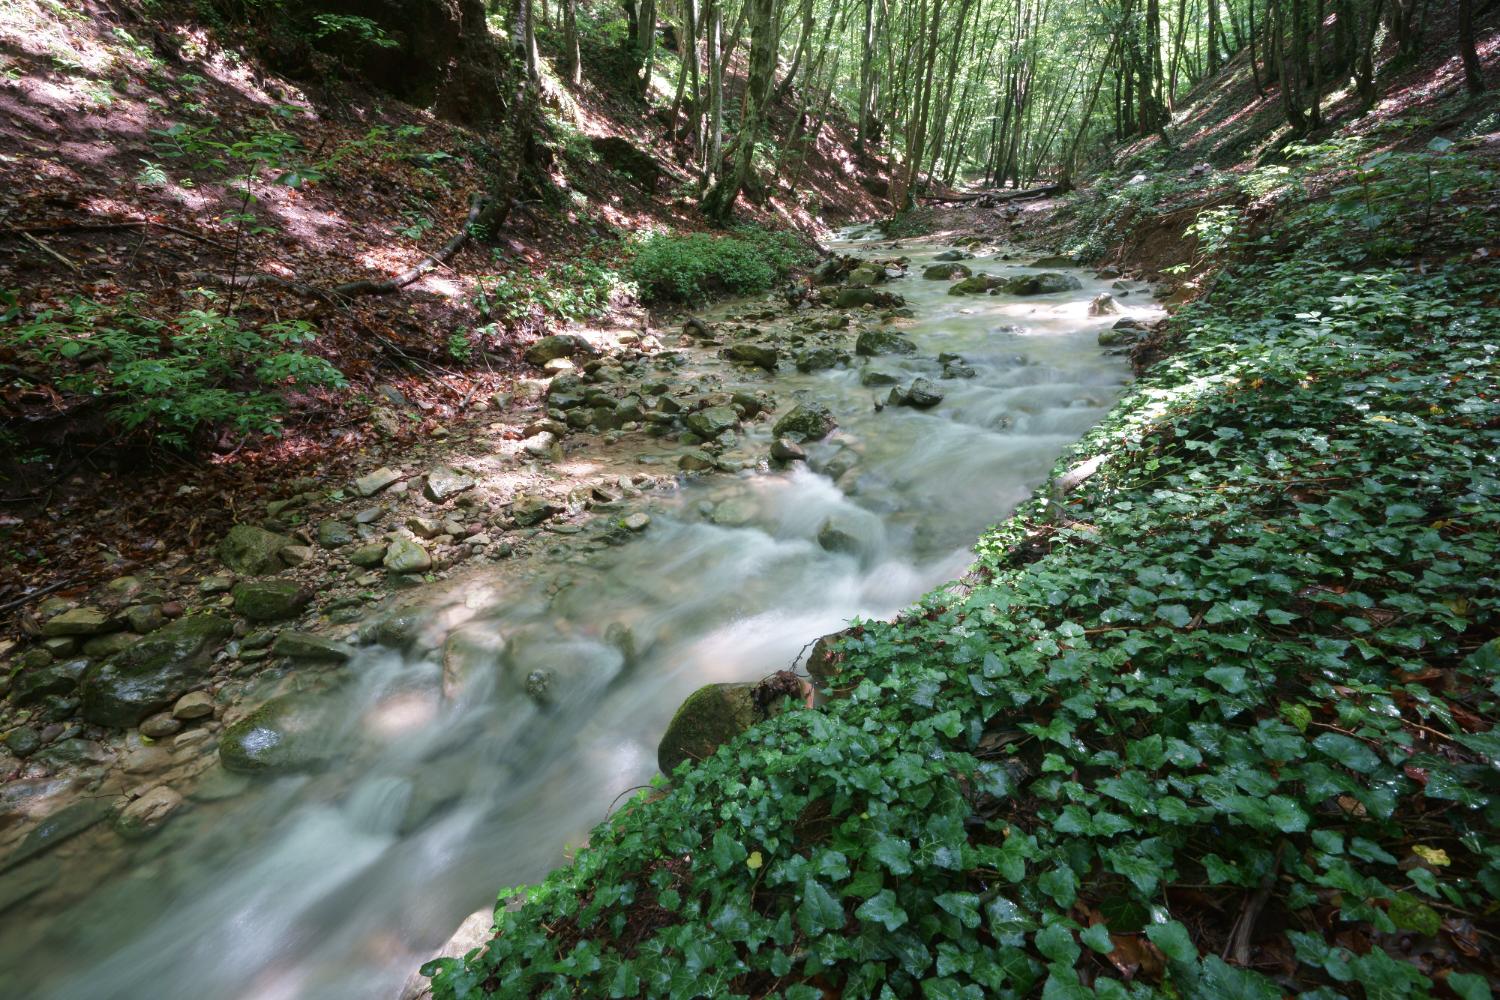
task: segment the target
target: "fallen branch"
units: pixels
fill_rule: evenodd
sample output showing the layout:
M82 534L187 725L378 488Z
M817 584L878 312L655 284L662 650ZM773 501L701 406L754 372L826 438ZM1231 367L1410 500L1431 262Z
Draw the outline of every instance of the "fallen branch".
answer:
M919 196L919 200L931 203L964 203L985 200L993 203L1032 199L1042 197L1059 192L1062 187L1059 183L1036 188L1011 191L992 190L944 196Z
M118 222L95 223L75 223L17 227L0 230L0 236L19 236L23 238L31 238L37 235L83 232L102 232L141 228L154 228L186 237L229 252L229 247L207 236L163 223L146 220L123 220Z
M21 232L22 237L61 263L76 274L80 272L77 265L37 237L29 233Z

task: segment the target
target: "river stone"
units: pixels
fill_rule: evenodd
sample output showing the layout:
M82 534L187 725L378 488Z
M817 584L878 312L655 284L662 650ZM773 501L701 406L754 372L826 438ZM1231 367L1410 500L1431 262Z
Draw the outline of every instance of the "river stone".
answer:
M519 492L513 496L510 507L511 516L517 525L523 527L530 527L545 521L561 510L542 495Z
M945 364L941 376L946 379L973 378L977 376L977 371L967 364L960 361L953 361Z
M52 666L24 670L13 680L10 695L11 703L17 707L22 707L36 703L50 696L63 696L71 694L77 687L80 679L89 664L87 660L79 659Z
M761 719L754 697L756 682L711 684L700 688L687 698L669 724L658 746L658 764L661 771L669 776L683 761L699 761L711 755L719 746L744 732Z
M861 372L860 382L862 386L871 387L894 385L898 384L900 380L899 374L867 365Z
M473 478L446 467L440 467L429 471L424 489L424 496L433 503L441 503L452 497L473 488L476 483Z
M726 527L738 527L750 523L756 516L758 509L754 502L747 497L732 497L721 502L715 506L711 518L714 524Z
M1036 275L1022 275L1011 278L1005 282L1003 289L1007 294L1022 296L1049 294L1081 289L1081 283L1076 277L1055 272L1046 272Z
M799 441L820 440L833 431L837 425L831 411L820 403L810 402L799 404L777 421L773 428L773 434L777 437L789 436Z
M683 453L679 458L678 463L679 469L690 472L705 471L715 468L715 461L713 457L704 452L696 450L691 450Z
M140 839L156 832L183 803L183 795L166 786L156 786L129 804L116 818L115 830L127 839Z
M317 531L317 539L319 544L325 548L335 548L354 543L355 537L349 526L342 521L335 519L325 519L319 525Z
M1120 312L1119 306L1113 296L1106 292L1101 292L1091 300L1088 311L1090 316L1100 316L1116 314Z
M526 351L525 358L529 363L543 367L547 362L580 354L592 355L594 351L591 344L584 338L575 334L562 334L543 337L537 341Z
M860 549L860 539L851 525L845 520L836 516L825 520L820 527L817 536L818 545L828 552L843 553L858 553Z
M893 388L888 402L894 405L903 405L920 409L932 408L942 402L944 395L928 378L918 377L906 389Z
M214 702L212 696L205 691L194 691L181 696L175 703L172 709L172 713L174 717L181 720L190 721L210 717L214 714Z
M861 265L850 272L846 280L847 284L854 287L867 287L878 283L884 279L885 275L883 270L870 265Z
M277 621L296 617L311 599L311 593L293 580L271 579L258 581L248 581L237 584L232 591L234 610L248 619L257 622Z
M1029 267L1040 268L1071 267L1077 263L1073 257L1065 255L1052 255L1039 258L1031 263Z
M636 512L625 517L621 522L623 527L633 532L638 532L643 531L651 524L651 519L649 515L642 512Z
M295 631L284 631L277 636L270 649L274 655L303 660L345 662L353 655L353 649L345 644L310 633Z
M65 611L46 621L42 627L42 634L47 637L86 636L96 635L118 627L104 611L94 608L80 607Z
M748 343L737 343L724 349L723 356L728 360L760 367L768 371L775 371L779 359L779 352L775 347L766 344Z
M954 249L936 255L933 259L940 262L953 262L971 259L974 257L973 253L961 250Z
M962 278L966 279L972 277L972 270L963 264L953 263L941 263L930 266L923 271L923 278L927 280L951 280L955 278Z
M993 275L981 274L967 278L952 285L947 294L955 296L974 294L983 294L1003 285L1003 279Z
M238 524L233 526L217 548L217 553L221 561L233 571L250 575L259 575L277 571L281 566L279 555L281 550L294 543L292 539L252 525Z
M202 684L209 674L212 648L231 634L231 622L220 615L195 615L181 618L112 657L90 667L81 681L83 718L95 724L123 728L136 725L147 716L170 706L183 693Z
M133 632L119 631L91 637L83 643L82 652L90 658L105 658L121 651L134 644L141 637Z
M3 741L4 746L10 753L19 758L26 758L41 748L42 740L39 733L31 727L22 726L15 729L6 734Z
M869 305L879 307L903 305L905 301L901 296L888 292L866 287L847 287L839 291L834 301L834 306L841 309Z
M219 742L220 764L228 771L247 774L277 771L294 771L314 766L332 756L333 746L322 706L311 698L285 695L271 700L225 730Z
M806 460L806 452L798 443L787 437L779 437L771 444L770 455L773 460L783 463Z
M111 811L108 803L99 798L85 798L61 809L47 817L26 836L15 850L0 863L0 871L8 870L31 858L49 851L74 836L90 828L107 817Z
M382 467L354 480L352 485L355 492L362 497L372 496L389 486L401 478L399 473L387 467Z
M872 356L890 354L912 354L916 352L916 345L905 337L892 331L873 329L862 331L856 339L855 353L862 356Z
M713 406L691 414L684 421L685 425L695 433L706 439L714 438L725 431L734 429L739 423L738 415L732 408L724 406Z
M183 722L173 717L170 712L160 712L149 716L140 723L139 728L141 734L154 740L172 736L182 729Z
M451 703L469 691L478 696L486 695L492 688L497 677L505 647L504 637L492 627L479 624L472 624L449 633L444 642L441 655L442 669L442 692L445 699Z
M142 604L129 607L125 612L125 619L130 629L135 633L144 635L155 631L165 624L166 618L159 604Z
M467 917L449 939L429 955L429 960L445 956L462 956L471 951L485 946L492 939L495 920L493 906L487 905ZM417 970L409 975L397 1000L432 1000L433 988L431 980Z
M795 363L799 372L808 373L833 368L847 361L849 356L843 351L829 347L814 347L802 351L796 357Z
M124 773L134 775L147 775L165 771L173 765L172 753L162 746L142 746L129 750L121 761L121 769Z
M386 556L388 545L382 542L375 542L360 546L351 551L348 557L350 563L356 566L364 568L370 568L380 565Z
M391 542L383 558L383 564L390 572L398 574L424 572L432 567L431 553L415 539L400 535Z

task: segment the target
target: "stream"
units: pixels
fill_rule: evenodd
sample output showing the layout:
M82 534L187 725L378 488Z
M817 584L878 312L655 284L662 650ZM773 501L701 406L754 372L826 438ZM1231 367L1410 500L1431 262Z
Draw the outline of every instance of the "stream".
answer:
M918 353L869 361L902 379L928 375L946 395L934 408L873 407L890 389L862 386L860 365L753 381L723 362L726 387L771 388L785 410L793 399L817 400L832 409L840 428L788 469L709 475L630 502L651 516L650 528L621 546L574 551L549 566L546 584L507 577L505 564L491 564L433 589L438 624L461 628L478 655L505 649L505 667L445 676L441 656L365 646L317 703L324 764L308 773L260 779L240 794L197 803L69 907L0 931L0 995L66 1000L395 1000L409 976L469 913L492 902L499 888L534 881L566 859L621 794L656 774L656 743L683 698L705 683L756 679L794 664L809 641L861 617L889 617L926 591L965 572L974 538L1027 497L1066 448L1102 417L1129 376L1125 360L1101 351L1096 336L1120 316L1088 317L1088 302L1111 284L1075 269L1083 289L1034 297L948 295L949 282L923 280L921 271L945 245L886 242L856 228L833 246L842 253L911 257L910 276L890 285L916 314L905 330ZM978 273L1021 274L1035 270L982 254L966 263ZM1121 300L1121 314L1147 320L1159 312L1142 288ZM943 352L959 355L976 376L941 380ZM763 456L771 444L770 423L746 424L751 449ZM535 670L549 676L545 700L526 696ZM719 316L746 305L730 303L706 315Z

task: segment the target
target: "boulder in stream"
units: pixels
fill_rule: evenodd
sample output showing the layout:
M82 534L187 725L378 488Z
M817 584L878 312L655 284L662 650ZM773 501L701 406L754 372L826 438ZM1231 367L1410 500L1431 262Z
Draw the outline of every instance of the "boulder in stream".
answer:
M892 354L914 354L917 346L909 339L893 331L878 329L869 329L861 332L856 340L855 353L861 356L872 356Z
M772 345L755 343L737 343L724 348L723 355L727 360L759 367L769 371L775 371L779 358L779 351Z
M311 593L293 580L279 579L258 580L238 583L232 590L234 611L255 622L278 621L296 617L311 600Z
M777 438L788 436L801 441L820 440L833 431L837 425L832 413L827 407L815 402L799 404L779 419L773 427L773 433Z
M1082 284L1076 277L1056 272L1045 272L1040 274L1016 276L1006 281L1003 288L1006 294L1021 296L1052 294L1081 289Z
M781 671L759 682L721 683L702 686L686 699L669 724L658 746L658 765L662 772L669 775L683 762L703 760L724 744L758 723L779 713L790 703L800 703L808 696L802 682L788 671Z
M1118 314L1120 310L1118 304L1112 295L1106 292L1102 292L1089 303L1089 316L1100 316Z
M944 394L928 378L918 377L907 388L893 387L888 400L890 405L901 405L921 409L927 409L938 405L944 398Z
M312 696L283 695L269 701L226 729L219 742L220 764L229 772L254 773L301 770L315 766L332 756L333 742L324 706Z
M110 658L91 666L81 681L83 717L94 724L122 728L136 725L147 716L171 706L179 696L201 685L209 672L209 661L213 646L229 636L232 626L227 618L216 615L196 615L179 619Z
M941 263L929 266L923 272L923 278L927 280L952 280L956 278L966 279L972 277L972 270L963 264L955 263Z
M1003 285L1004 280L994 275L980 274L967 278L952 285L948 291L949 295L957 296L975 294L984 294Z

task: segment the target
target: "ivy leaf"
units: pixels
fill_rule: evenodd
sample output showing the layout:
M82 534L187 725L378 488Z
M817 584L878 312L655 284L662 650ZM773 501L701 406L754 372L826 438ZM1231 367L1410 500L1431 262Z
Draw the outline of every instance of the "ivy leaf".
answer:
M1156 610L1157 617L1178 628L1184 628L1191 622L1192 616L1188 609L1183 604L1167 604L1159 606Z
M714 834L709 854L710 859L719 872L726 872L747 857L746 849L721 827Z
M871 923L877 922L883 925L887 931L894 931L908 922L908 915L900 905L894 892L887 889L879 892L856 909L855 916L860 920Z
M1204 672L1205 678L1217 684L1231 694L1236 694L1244 692L1248 686L1246 682L1246 672L1244 668L1233 666L1219 666L1210 668Z
M815 879L809 878L804 881L802 889L802 901L798 911L798 925L806 934L815 935L828 931L842 929L846 921L843 909L837 898Z
M1366 774L1371 772L1380 765L1380 761L1376 754L1363 742L1346 735L1338 733L1325 733L1314 740L1312 744L1326 755L1357 773Z
M1072 966L1080 956L1081 949L1074 939L1072 931L1061 924L1052 924L1036 933L1034 940L1037 951L1046 958L1066 966Z
M1107 954L1115 949L1106 924L1100 923L1091 926L1080 934L1081 941L1096 953Z
M1195 961L1198 957L1198 951L1184 925L1175 921L1147 925L1145 930L1147 937L1170 960L1181 962Z
M913 869L910 863L911 847L909 842L883 834L878 834L869 854L895 875L906 875L911 873Z
M1462 1000L1493 1000L1492 992L1488 984L1483 977L1477 974L1450 972L1444 983Z
M971 893L947 893L935 897L935 901L940 908L958 918L964 927L970 929L977 928L980 922L978 895Z

